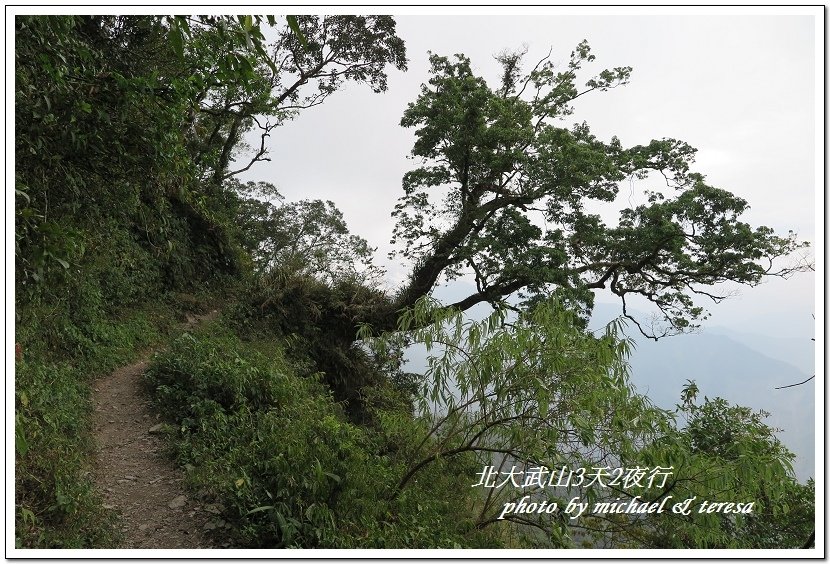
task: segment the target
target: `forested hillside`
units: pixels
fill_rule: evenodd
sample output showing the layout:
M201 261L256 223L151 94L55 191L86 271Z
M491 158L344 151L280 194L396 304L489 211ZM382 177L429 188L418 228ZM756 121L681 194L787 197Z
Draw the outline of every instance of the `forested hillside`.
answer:
M15 21L15 540L18 548L94 548L123 546L120 508L105 503L95 477L99 453L91 423L93 394L103 376L155 350L142 377L144 395L159 418L169 465L184 477L188 496L215 510L224 526L210 528L217 547L324 548L808 548L814 531L814 485L795 481L789 453L758 413L703 394L690 382L673 412L659 409L629 385L624 323L654 339L691 330L707 315L695 298L718 300L717 283L750 284L810 267L787 257L808 244L740 219L749 204L691 169L695 149L680 140L662 139L631 147L595 137L586 123L566 127L575 99L626 85L631 67L598 68L587 41L563 58L525 61L522 53L501 53L502 81L490 85L465 55L431 55L431 73L399 124L415 131L415 169L404 172L393 237L412 275L389 292L370 242L352 234L334 203L313 198L287 203L269 178L242 183L240 173L255 173L280 125L352 84L383 96L389 73L407 71L406 49L390 16L16 16ZM587 204L616 201L621 180L659 177L664 189L654 189L647 204L621 210L617 223L607 225ZM596 333L586 329L596 290L609 289L619 300L624 317ZM475 291L451 304L430 297L440 280L474 279ZM424 375L402 369L404 349L424 344L432 355ZM662 314L661 323L646 325L626 309L633 296L650 301ZM477 304L489 304L493 315L475 323L462 314ZM220 315L199 325L181 321L213 309ZM670 509L687 499L686 512Z

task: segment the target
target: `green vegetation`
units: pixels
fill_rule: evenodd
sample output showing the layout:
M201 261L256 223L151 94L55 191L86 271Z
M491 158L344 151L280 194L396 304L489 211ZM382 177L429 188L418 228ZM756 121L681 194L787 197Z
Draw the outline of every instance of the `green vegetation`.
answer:
M398 219L394 239L403 244L402 255L417 262L408 285L398 294L397 309L409 306L428 293L442 276L452 281L463 273L474 275L477 291L453 304L463 311L478 303L497 302L518 291L530 302L555 294L585 316L592 311L594 290L607 288L620 299L625 313L647 337L657 338L690 329L707 313L692 300L696 294L717 302L725 298L714 286L727 281L755 286L766 276L786 276L806 265L774 266L772 261L808 244L797 241L793 233L780 238L768 227L754 228L740 220L749 204L729 192L706 184L704 176L691 170L696 150L681 140L665 139L627 148L614 136L608 144L594 136L586 122L563 128L561 119L572 114L574 99L627 84L631 67L605 69L594 75L584 74L595 58L584 40L560 69L546 56L527 73L522 72L523 53L504 53L498 57L504 70L500 85L493 87L474 73L471 61L461 54L453 58L431 55L431 80L405 112L400 125L415 128L416 141L411 154L423 165L403 175L404 193L393 214ZM623 179L652 177L660 188L649 193L648 204L620 210L617 226L607 225L590 204L617 201ZM646 299L657 307L665 319L648 330L627 313L626 300Z
M807 540L814 525L815 503L814 483L800 484L793 478L791 463L794 457L775 435L775 431L762 421L769 414L731 405L721 398L705 398L702 404L696 404L697 386L691 381L684 389L676 412L684 421L661 426L655 438L638 451L637 459L646 465L671 463L676 470L657 499L671 495L673 502L695 498L688 516L667 512L658 515L643 527L620 526L619 520L613 528L613 541L616 546L664 548L800 548ZM750 513L739 513L737 504L747 505L753 503ZM732 508L711 506L720 503L734 503ZM657 497L649 491L647 499Z
M661 411L631 390L625 361L629 345L616 322L599 336L585 330L594 290L608 285L619 297L635 293L654 302L666 315L666 333L687 329L703 314L689 296L723 280L754 284L766 275L785 275L799 266L773 272L759 266L804 244L737 220L748 204L688 170L693 148L672 139L630 148L597 140L586 127L558 128L552 120L571 113L579 74L594 57L582 42L561 72L545 59L523 76L520 55L504 54L504 81L495 89L473 74L469 59L432 56L432 78L404 115L402 126L417 127L414 153L424 165L406 174L395 235L415 265L410 280L393 296L382 290L370 243L352 234L331 201L284 202L272 184L235 178L267 157L266 139L283 123L353 82L384 92L389 68L406 70L405 50L391 16L259 17L20 16L15 19L15 192L16 340L22 353L15 370L16 545L31 548L78 548L116 546L115 516L104 510L88 475L94 456L90 424L91 382L151 346L161 349L145 375L148 395L168 422L171 459L185 469L194 494L220 507L231 527L223 539L239 547L363 548L624 546L629 547L793 547L803 545L813 527L814 485L798 485L788 464L792 457L758 415L716 399L697 405L690 386L676 414ZM488 466L502 470L565 466L674 466L674 479L657 496L729 496L757 502L753 515L659 514L646 518L504 514L505 506L530 493L564 505L575 494L593 503L646 494L639 488L529 491L472 487ZM613 201L619 180L651 171L665 174L677 190L672 198L655 193L647 206L624 210L613 228L583 210L587 200ZM473 274L478 291L450 307L428 298L438 279ZM175 328L185 312L220 306L224 312L216 322L184 334ZM405 372L402 352L411 344L424 344L433 354L425 375ZM586 91L601 91L627 82L630 68L618 68L587 79ZM496 312L480 324L466 320L461 312L484 301ZM518 290L528 298L517 308L505 299ZM259 135L260 147L244 147L245 133ZM543 212L547 232L532 221L533 210Z
M174 341L171 349L158 357L145 375L159 411L175 423L175 461L189 469L188 481L210 501L223 504L225 518L234 525L228 534L235 545L249 547L405 548L410 547L499 546L498 541L475 531L468 507L469 474L475 471L470 459L441 459L402 497L391 496L406 459L400 453L412 431L401 425L358 426L347 421L318 374L306 373L269 341L243 341L221 323L193 335L186 334ZM379 389L370 409L377 420L402 419L402 412L380 404L396 391Z
M113 516L103 510L94 490L90 473L94 457L90 423L91 405L91 385L94 379L134 359L139 350L161 341L176 320L170 313L162 313L163 303L158 303L156 309L129 313L124 312L110 320L98 318L85 326L58 319L46 331L31 323L18 322L17 340L21 345L21 357L15 364L15 404L16 542L21 547L45 547L78 548L110 545L117 536L112 524ZM51 341L40 341L54 334Z
M697 388L692 382L683 390L682 403L673 414L653 406L647 398L632 391L625 362L631 343L621 337L622 319L609 325L599 337L584 332L572 313L554 301L542 302L507 324L503 310L478 323L468 322L458 313L435 313L436 304L422 301L400 319L401 328L418 327L406 335L436 352L429 357L429 367L417 396L424 427L411 430L409 465L396 487L401 491L434 461L475 453L480 480L483 467L493 466L497 483L516 470L520 487L491 488L476 507L476 527L512 522L530 546L567 547L578 537L584 545L617 548L799 548L809 536L815 511L814 484L801 485L794 479L791 462L794 457L762 420L769 414L731 405L719 397L696 405ZM543 513L504 513L505 505L518 504L529 494L535 502L555 503L563 509L574 496L589 504L585 514L573 521ZM645 519L593 510L599 504L658 504L668 496L668 508ZM599 476L596 481L573 478L571 488L551 488L552 475L563 466ZM665 481L631 480L615 469L644 469L642 476L657 468L670 468ZM747 515L705 511L711 501L745 505L752 501L752 510ZM673 513L672 505L692 498L690 514ZM398 333L380 338L380 349L393 345ZM541 476L541 482L530 480L531 475Z

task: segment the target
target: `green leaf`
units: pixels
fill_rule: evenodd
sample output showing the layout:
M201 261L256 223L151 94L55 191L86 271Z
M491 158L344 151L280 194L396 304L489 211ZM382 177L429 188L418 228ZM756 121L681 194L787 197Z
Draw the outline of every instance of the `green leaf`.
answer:
M539 416L543 419L547 417L549 408L549 402L547 397L540 397L538 401L538 406Z
M17 453L21 456L25 456L29 450L29 446L24 433L23 429L21 429L19 425L16 425L15 432L15 446Z
M262 512L271 510L275 508L273 505L268 505L264 506L261 506L253 509L247 512L246 515L250 515Z
M169 31L169 37L170 43L176 56L181 60L184 56L184 34L177 20L175 20Z
M305 49L308 49L308 44L306 39L298 23L297 16L289 15L285 17L290 28L301 44Z

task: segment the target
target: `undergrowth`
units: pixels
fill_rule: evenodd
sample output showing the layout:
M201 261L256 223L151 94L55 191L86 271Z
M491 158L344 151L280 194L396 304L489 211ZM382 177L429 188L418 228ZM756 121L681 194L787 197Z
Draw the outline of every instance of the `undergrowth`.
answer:
M233 526L222 533L224 541L243 547L354 548L439 548L493 546L493 541L475 530L470 514L470 480L477 470L469 459L439 460L427 467L401 496L391 495L409 462L402 444L417 421L405 410L376 413L377 426L369 427L350 423L319 374L289 362L279 342L242 341L221 320L191 334L181 335L166 352L158 353L144 377L158 410L175 425L170 437L176 462L188 470L188 484L208 503L216 503L223 508L223 518ZM371 405L382 406L384 390L375 388Z
M18 548L91 548L116 546L119 538L115 514L103 508L92 479L92 465L95 458L95 446L92 434L92 385L95 379L135 359L143 349L160 343L174 332L180 323L183 309L191 309L197 305L180 296L161 297L152 307L90 314L90 309L78 312L88 315L68 315L66 311L56 311L63 304L54 301L49 307L33 305L19 309L15 339L20 351L15 363L15 543Z

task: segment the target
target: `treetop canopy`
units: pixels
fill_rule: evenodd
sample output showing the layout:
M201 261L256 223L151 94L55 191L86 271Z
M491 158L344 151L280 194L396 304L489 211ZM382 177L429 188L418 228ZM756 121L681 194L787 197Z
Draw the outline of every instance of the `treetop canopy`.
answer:
M780 237L767 227L754 228L740 219L749 204L730 192L708 185L703 175L691 170L696 149L677 139L661 139L626 148L615 136L606 143L592 134L586 122L564 127L561 119L573 113L573 101L587 93L612 89L628 83L631 67L610 68L580 80L584 68L595 59L585 40L575 48L566 67L559 69L545 56L527 74L521 70L523 53L503 53L497 57L503 68L501 82L495 89L473 71L470 60L462 54L451 58L431 54L431 78L405 112L400 125L416 129L412 154L421 164L403 176L404 193L392 214L397 221L392 242L401 244L400 256L416 262L412 277L398 298L403 307L430 291L443 274L448 281L470 272L474 277L477 291L452 305L463 310L483 301L494 303L517 291L530 300L553 294L586 314L592 309L594 291L606 288L620 298L625 316L631 295L648 299L660 309L666 322L651 328L636 324L645 335L656 338L690 329L707 313L692 300L696 293L718 302L726 297L715 285L726 282L756 285L766 276L784 276L810 267L802 263L780 267L776 260L808 245L791 233ZM621 180L662 178L662 188L650 191L647 204L621 209L617 225L609 225L591 209L592 202L614 202L619 194Z

